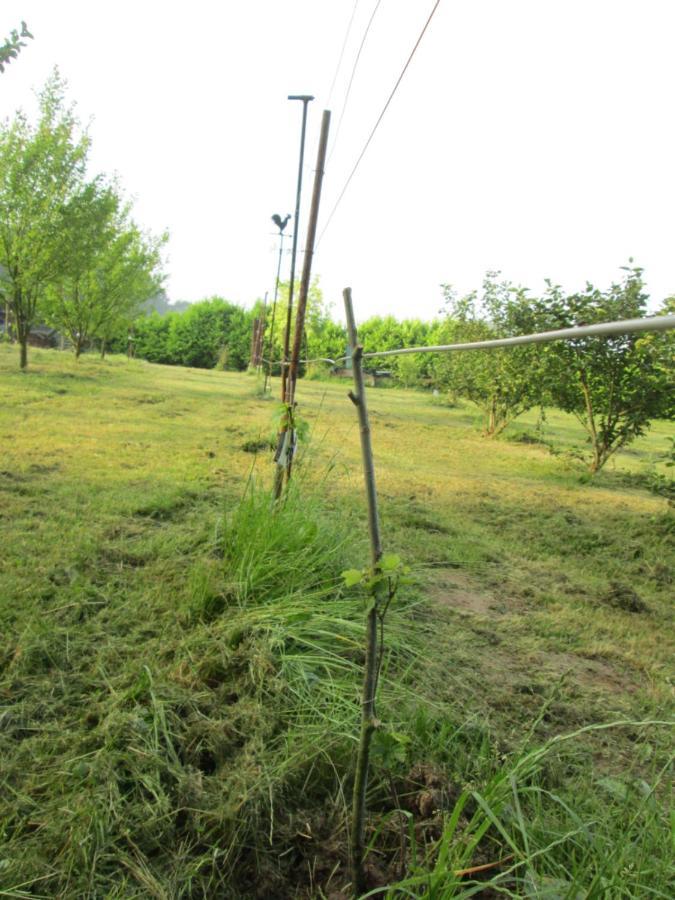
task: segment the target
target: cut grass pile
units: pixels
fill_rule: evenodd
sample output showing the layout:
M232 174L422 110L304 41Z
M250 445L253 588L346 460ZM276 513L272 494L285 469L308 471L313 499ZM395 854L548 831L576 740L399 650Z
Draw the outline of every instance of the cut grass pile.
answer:
M367 559L356 426L344 385L302 384L301 404L314 436L289 502L275 513L263 485L271 476L266 448L273 405L254 397L252 378L84 357L77 366L57 352L36 352L29 376L14 372L15 359L0 347L1 417L0 509L3 555L0 575L0 894L27 897L341 897L346 887L346 815L359 706L364 602L341 587L340 572ZM671 718L673 514L667 499L628 482L626 474L658 471L673 428L661 424L590 485L573 455L551 455L544 445L479 439L469 409L447 409L411 391L374 391L371 400L386 545L415 566L418 581L388 618L379 715L388 728L377 741L370 795L370 876L374 891L392 896L670 897L668 794L671 731L662 723ZM568 418L551 413L548 428L557 447L574 447L581 435ZM600 729L589 726L614 720L631 723Z
M251 492L202 547L203 558L187 575L189 588L167 602L161 591L135 612L120 594L44 605L41 618L28 618L3 660L3 742L5 800L3 877L42 896L222 896L227 892L279 896L298 859L278 860L279 848L296 827L298 797L307 815L340 786L351 754L354 710L357 704L362 602L343 595L338 573L345 564L346 536L304 497L302 505L292 501L273 514L269 494ZM392 619L391 639L403 666L413 644L398 645L401 615ZM402 697L401 684L392 691Z

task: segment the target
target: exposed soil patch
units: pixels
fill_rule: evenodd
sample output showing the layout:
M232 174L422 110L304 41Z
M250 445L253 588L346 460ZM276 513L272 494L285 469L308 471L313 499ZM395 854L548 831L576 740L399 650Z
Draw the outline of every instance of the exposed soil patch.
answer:
M487 592L476 589L470 576L456 570L442 574L428 590L428 595L432 601L445 607L454 609L461 613L485 616L492 616L499 613L500 609L499 605L493 596Z
M617 693L634 692L637 686L629 681L627 676L605 661L596 659L591 659L570 653L560 652L547 652L540 655L540 663L541 671L548 671L556 675L562 675L569 672L573 675L575 682L596 691L601 691L607 693Z

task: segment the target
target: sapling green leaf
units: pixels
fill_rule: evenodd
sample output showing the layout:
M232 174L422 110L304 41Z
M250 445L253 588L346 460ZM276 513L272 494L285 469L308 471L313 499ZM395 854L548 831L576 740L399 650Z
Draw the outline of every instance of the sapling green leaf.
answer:
M341 576L345 583L345 587L352 587L362 582L364 575L363 570L352 569L342 571Z
M379 729L373 734L372 755L385 769L392 769L398 764L404 764L407 758L408 746L410 742L410 737L403 733Z
M379 567L383 573L387 573L388 574L396 571L401 566L401 559L399 555L395 554L384 554L380 560Z

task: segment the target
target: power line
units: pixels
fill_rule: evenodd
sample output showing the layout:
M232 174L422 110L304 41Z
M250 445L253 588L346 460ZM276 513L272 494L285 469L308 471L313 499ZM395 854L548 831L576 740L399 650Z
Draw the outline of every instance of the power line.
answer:
M374 8L366 27L359 47L356 55L346 92L331 151L329 161L334 154L351 91L352 86L362 51L375 16L381 4L382 0L377 0Z
M359 0L355 0L353 8L345 34L338 60L326 103L326 108L330 108L330 102L344 55L345 50L358 5Z
M434 5L420 34L377 120L374 125L366 142L331 211L317 243L319 245L334 215L372 140L398 88L437 9L440 4L440 0L435 0Z

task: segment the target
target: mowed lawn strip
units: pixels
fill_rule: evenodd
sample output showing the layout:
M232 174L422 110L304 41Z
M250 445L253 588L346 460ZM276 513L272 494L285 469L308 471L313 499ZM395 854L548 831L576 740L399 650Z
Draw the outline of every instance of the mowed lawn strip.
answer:
M51 782L39 776L51 740L54 764L69 779L79 763L67 750L82 727L127 734L134 752L150 753L134 740L136 719L99 722L97 710L119 695L121 711L137 693L153 706L152 751L172 759L166 709L188 690L204 697L223 677L212 653L220 638L209 639L222 608L221 562L213 555L223 517L236 509L248 485L270 485L273 470L268 447L275 430L278 402L256 396L257 380L248 375L158 366L114 357L104 361L86 355L76 362L63 352L33 351L29 373L19 374L14 349L0 346L0 525L2 552L0 571L0 703L10 724L14 774L25 770L30 785L7 799L8 847L27 846L25 835L87 819L64 787L62 824L44 821ZM589 482L574 451L584 448L584 433L571 417L550 410L542 435L534 415L524 416L497 441L480 437L477 414L468 406L450 407L428 393L374 388L369 395L385 545L413 566L416 577L409 623L419 654L405 681L407 693L452 710L455 721L481 721L502 743L506 753L531 726L533 740L614 718L668 718L672 685L673 510L666 497L651 493L631 476L652 472L668 475L663 461L674 432L671 423L658 423ZM311 442L301 449L295 470L300 492L321 493L327 514L350 529L349 564L363 566L368 556L356 416L347 396L349 382L300 382L298 413L310 423ZM636 736L607 734L588 739L597 777L635 771L650 762ZM157 876L129 843L124 855L125 880L109 896L146 896ZM267 735L258 706L239 698L236 728ZM80 867L91 869L92 896L102 887L97 874L118 862L82 850ZM162 657L182 659L164 684L154 683ZM256 764L247 743L238 779L248 785ZM189 633L194 607L207 612L203 633ZM195 754L196 780L218 760ZM141 767L146 791L161 796L161 786ZM660 760L662 738L650 736L646 743ZM196 678L200 666L196 646L203 647L208 671ZM215 736L199 734L199 746L211 747ZM91 827L110 828L102 819L91 813ZM266 671L262 656L248 666ZM352 641L350 626L340 640ZM239 747L233 732L227 746Z
M385 541L421 571L443 609L463 608L451 598L468 584L491 599L473 617L488 619L491 631L519 653L561 653L569 660L604 659L636 686L663 698L672 674L672 591L675 572L671 508L668 500L625 482L620 476L641 466L667 472L662 462L674 430L671 424L659 422L589 483L578 460L550 454L547 446L481 438L473 409L446 407L425 393L373 388L370 404ZM102 541L130 542L121 523L135 522L131 542L157 544L158 536L210 528L223 507L239 499L253 467L255 479L269 482L272 466L264 448L256 456L241 449L248 443L262 445L274 435L277 401L257 398L255 378L245 375L149 365L139 361L85 357L77 362L58 352L36 351L29 375L17 372L13 351L2 347L1 467L3 548L2 598L35 601L52 590L56 571L74 579L79 561L95 553ZM358 431L347 393L350 384L304 381L299 392L300 414L310 422L312 439L298 467L298 478L325 482L330 501L357 511L362 502ZM571 416L551 411L544 437L562 450L584 446L584 434ZM511 427L518 432L536 423L533 413Z

